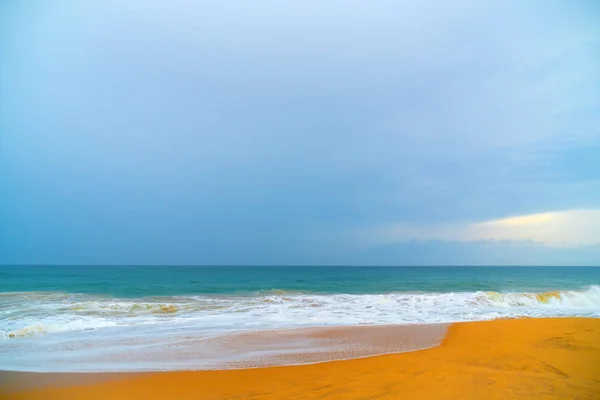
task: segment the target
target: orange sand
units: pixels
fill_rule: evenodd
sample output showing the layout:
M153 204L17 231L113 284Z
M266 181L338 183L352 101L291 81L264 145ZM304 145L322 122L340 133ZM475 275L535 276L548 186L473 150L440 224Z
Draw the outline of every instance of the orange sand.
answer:
M233 399L254 400L260 399L281 400L304 399L572 399L600 399L600 319L562 318L558 319L526 319L454 324L440 347L409 353L299 366L220 371L172 372L148 374L126 375L119 379L78 386L42 389L12 394L6 398L60 400L83 399L95 400L144 399Z

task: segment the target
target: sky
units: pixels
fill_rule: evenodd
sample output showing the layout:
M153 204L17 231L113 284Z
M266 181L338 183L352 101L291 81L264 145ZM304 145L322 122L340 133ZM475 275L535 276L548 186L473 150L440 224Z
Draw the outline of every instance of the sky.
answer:
M600 265L600 6L596 1L518 0L373 0L208 1L108 0L6 0L0 7L0 264L417 265Z

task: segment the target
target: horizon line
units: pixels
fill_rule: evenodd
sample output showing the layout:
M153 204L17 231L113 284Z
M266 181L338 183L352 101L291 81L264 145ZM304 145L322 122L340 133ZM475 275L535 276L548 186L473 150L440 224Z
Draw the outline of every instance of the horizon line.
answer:
M245 267L249 268L262 267L280 267L284 268L303 267L334 267L338 268L343 267L357 268L366 267L389 268L424 268L439 267L443 268L470 267L474 268L487 267L518 267L516 268L530 267L541 268L546 267L550 268L563 267L598 268L600 265L532 265L499 264L479 265L412 265L408 264L402 265L381 265L373 264L355 265L333 264L268 264L264 265L260 264L0 264L0 267L58 267L65 266L96 267Z

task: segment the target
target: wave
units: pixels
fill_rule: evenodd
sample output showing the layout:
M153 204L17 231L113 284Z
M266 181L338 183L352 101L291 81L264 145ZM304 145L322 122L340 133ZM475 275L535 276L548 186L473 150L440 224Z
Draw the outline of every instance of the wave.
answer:
M486 320L500 318L578 316L600 317L600 286L594 285L582 290L554 291L541 293L515 292L392 293L380 294L320 294L285 291L276 289L251 296L180 296L132 299L123 299L67 293L24 292L20 293L0 293L0 339L30 339L48 334L75 334L118 329L121 333L134 335L144 333L152 335L167 334L173 330L195 334L210 334L248 330L333 325L430 323Z
M487 301L496 306L515 307L545 307L568 308L576 309L581 308L596 308L600 307L600 286L594 285L587 290L583 291L555 291L540 293L509 293L487 292L485 293Z
M78 312L82 311L84 312L89 311L101 313L117 314L126 313L174 313L180 310L176 305L164 303L132 302L127 302L123 301L117 302L108 302L94 301L92 302L77 303L67 308L68 311Z
M85 331L118 326L117 322L104 320L83 321L79 320L62 323L38 323L32 324L20 329L0 331L0 339L20 339L51 333L68 332Z

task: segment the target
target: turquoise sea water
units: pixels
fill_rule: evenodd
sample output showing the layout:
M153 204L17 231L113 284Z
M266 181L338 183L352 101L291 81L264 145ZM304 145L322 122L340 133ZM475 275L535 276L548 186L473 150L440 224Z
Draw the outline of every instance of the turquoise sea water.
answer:
M522 317L600 317L600 268L564 267L262 267L101 266L1 266L0 271L0 369L54 371L93 370L101 365L107 371L171 368L147 357L149 349L181 347L188 343L241 332L319 326L444 323ZM135 351L138 363L122 361L130 359Z
M149 296L163 296L205 294L255 294L272 290L295 291L309 293L334 294L368 294L402 292L462 292L483 291L514 292L564 290L578 290L590 285L600 284L600 268L580 267L324 267L249 267L137 266L0 266L0 292L34 292L43 291L94 294L130 298Z

